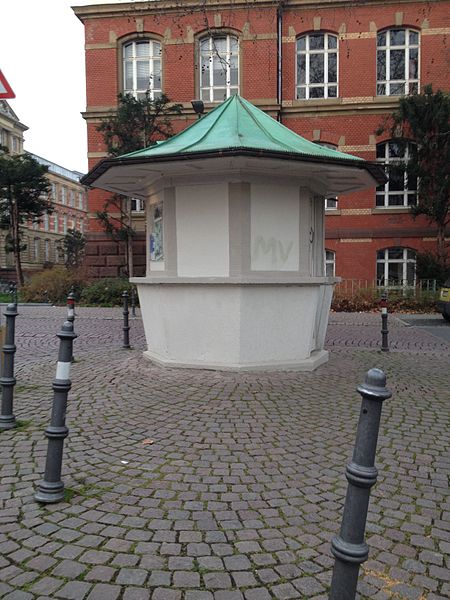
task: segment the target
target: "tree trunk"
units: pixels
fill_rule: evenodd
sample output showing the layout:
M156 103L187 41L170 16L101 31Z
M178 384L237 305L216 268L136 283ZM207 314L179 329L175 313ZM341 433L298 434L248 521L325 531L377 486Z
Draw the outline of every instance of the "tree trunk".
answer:
M446 225L438 222L437 225L437 253L439 262L445 269L447 260L445 233Z
M24 285L24 280L21 262L20 249L19 226L18 209L17 202L14 198L10 198L11 229L13 249L14 260L16 272L17 283L20 287Z

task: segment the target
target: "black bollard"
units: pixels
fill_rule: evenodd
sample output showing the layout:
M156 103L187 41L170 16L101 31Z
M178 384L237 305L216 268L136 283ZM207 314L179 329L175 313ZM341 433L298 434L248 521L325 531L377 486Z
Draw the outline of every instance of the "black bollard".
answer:
M134 286L131 290L131 313L133 318L136 318L136 313L135 308L136 310L136 304L135 291Z
M130 328L129 323L128 298L128 292L124 291L122 295L123 301L123 345L122 347L127 349L131 348L129 340L129 332Z
M61 476L64 440L69 433L65 423L68 393L71 387L70 370L73 345L73 341L77 336L73 331L73 323L66 321L57 335L60 339L59 353L55 380L53 382L54 395L50 425L46 429L45 434L48 439L48 444L44 478L39 484L34 497L39 503L54 503L64 499L64 484L61 480Z
M67 321L72 323L73 327L74 326L75 316L75 295L72 289L68 295L67 300ZM75 359L73 354L72 353L71 362L75 362ZM72 349L73 351L73 346Z
M389 351L388 334L388 318L387 297L387 293L386 291L382 293L380 304L381 308L382 326L381 332L382 334L382 343L381 350L387 352Z
M385 373L378 369L371 369L366 375L365 382L358 386L357 390L362 396L361 409L352 461L346 467L346 477L349 483L345 502L340 534L332 539L331 550L336 559L334 567L330 591L329 600L355 600L358 577L360 564L368 559L368 547L364 540L365 529L370 495L370 488L376 483L378 472L374 464L383 401L391 397L391 392L385 387L386 381Z
M17 304L18 293L17 290L17 284L13 283L11 283L10 286L9 293L11 297L11 303Z
M13 406L14 388L16 381L14 374L14 356L16 351L15 340L15 319L18 315L16 303L10 303L7 307L4 313L6 321L6 325L5 342L2 350L3 354L3 364L2 375L0 379L0 384L2 387L2 395L0 421L0 430L13 429L16 425L16 420L13 411Z
M73 323L75 319L75 295L73 291L74 290L71 290L67 298L67 319L68 321Z

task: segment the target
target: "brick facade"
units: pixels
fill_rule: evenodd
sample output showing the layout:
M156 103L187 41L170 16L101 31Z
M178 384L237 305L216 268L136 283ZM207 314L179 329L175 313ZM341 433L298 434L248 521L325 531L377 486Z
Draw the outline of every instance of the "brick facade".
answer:
M196 118L191 106L191 100L199 97L199 41L204 35L231 34L239 39L239 91L241 95L279 120L288 127L308 139L337 146L339 150L375 161L377 143L385 141L386 137L376 137L375 132L385 116L395 109L399 96L377 95L377 32L388 29L410 29L419 34L419 85L433 84L434 89L448 90L448 47L450 1L419 2L370 0L364 3L334 0L276 2L268 0L236 0L231 3L218 0L181 2L162 0L74 8L75 12L85 26L87 94L88 157L90 169L105 155L101 136L96 130L101 118L114 110L117 96L123 87L121 61L123 42L150 37L162 44L162 89L172 100L183 104L183 114L174 121L175 132L181 130ZM326 248L335 252L336 274L346 278L375 279L377 250L397 246L421 251L435 249L435 232L424 218L412 219L407 206L376 208L374 189L339 197L337 210L326 211ZM335 35L338 46L338 97L301 100L296 97L296 46L298 37L319 32ZM96 275L111 274L118 267L114 252L108 257L101 245L109 243L101 233L95 212L102 209L106 194L98 189L89 192L90 230L94 247L90 260L95 261ZM138 258L135 274L143 274L143 258ZM143 233L138 236L142 251ZM206 104L209 111L215 104Z

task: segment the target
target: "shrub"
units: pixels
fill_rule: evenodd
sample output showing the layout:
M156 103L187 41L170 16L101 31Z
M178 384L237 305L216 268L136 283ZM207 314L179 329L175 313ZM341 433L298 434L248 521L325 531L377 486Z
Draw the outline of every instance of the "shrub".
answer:
M131 297L131 291L134 286L125 278L105 278L93 282L82 290L80 301L84 304L94 305L113 306L121 305L123 301L122 298L122 294L124 291L128 291ZM137 301L137 293L136 295L136 303Z
M408 288L404 289L394 289L388 290L388 308L389 312L436 312L436 307L437 293L424 291L419 288ZM336 290L333 298L331 307L333 311L352 312L367 312L380 310L380 300L382 290L375 288L369 288L365 289L358 289L353 291L347 290Z
M20 293L21 300L27 302L50 302L54 304L66 302L67 296L72 288L77 296L86 281L84 272L80 270L68 270L60 265L33 275L27 283L21 288Z

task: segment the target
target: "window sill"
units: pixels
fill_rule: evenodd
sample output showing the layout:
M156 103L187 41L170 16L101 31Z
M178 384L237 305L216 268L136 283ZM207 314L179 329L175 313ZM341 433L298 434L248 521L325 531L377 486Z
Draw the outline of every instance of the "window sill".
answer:
M409 213L411 212L411 208L403 206L398 206L400 207L376 207L372 209L372 214L392 214L405 213Z
M337 216L341 215L341 209L325 209L325 216Z

